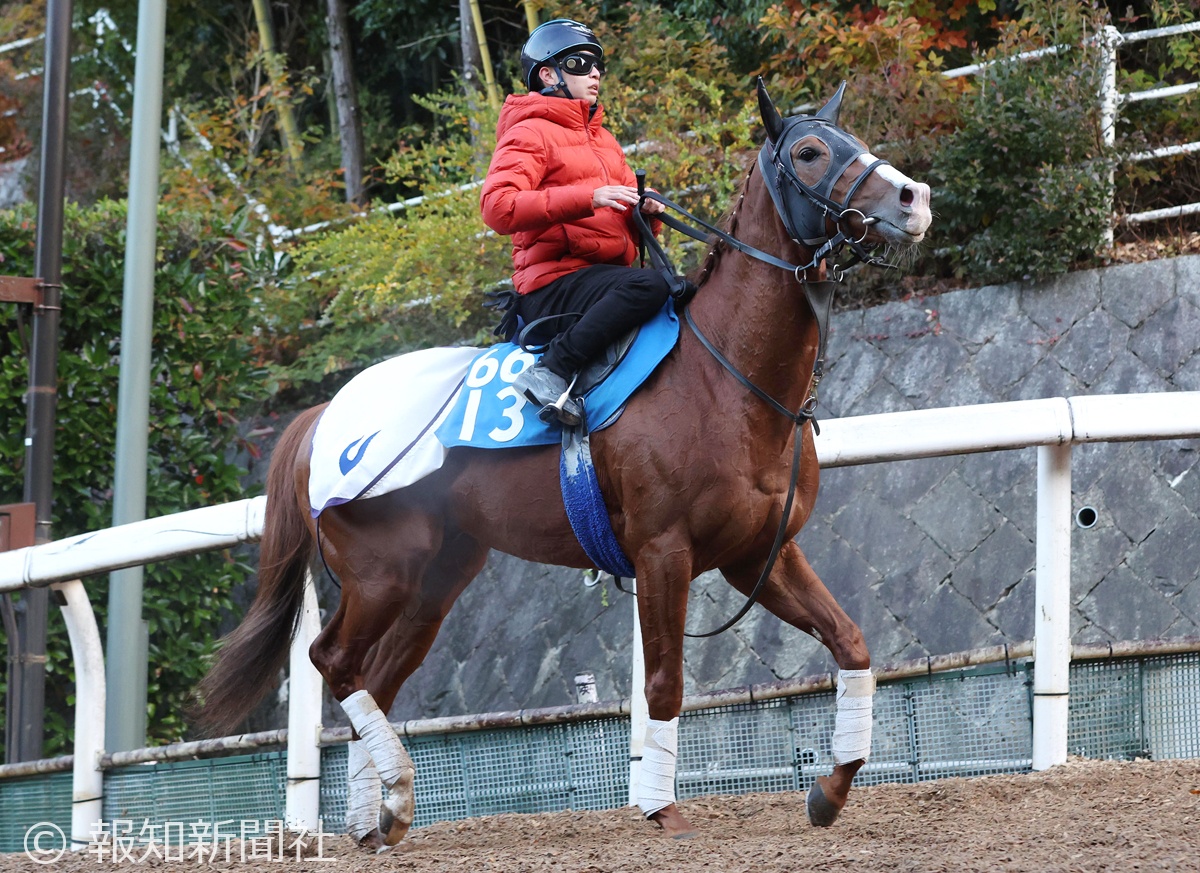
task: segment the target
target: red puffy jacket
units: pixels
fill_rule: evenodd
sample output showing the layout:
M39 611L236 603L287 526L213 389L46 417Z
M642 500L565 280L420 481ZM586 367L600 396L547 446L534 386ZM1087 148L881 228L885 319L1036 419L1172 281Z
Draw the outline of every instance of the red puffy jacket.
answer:
M533 94L508 96L498 120L498 142L482 189L481 206L484 222L499 234L512 235L515 290L524 295L572 272L594 264L632 265L637 252L637 232L632 222L633 208L622 212L610 207L592 208L593 190L606 185L635 185L635 178L616 139L602 126L603 110L600 106L590 117L588 101Z

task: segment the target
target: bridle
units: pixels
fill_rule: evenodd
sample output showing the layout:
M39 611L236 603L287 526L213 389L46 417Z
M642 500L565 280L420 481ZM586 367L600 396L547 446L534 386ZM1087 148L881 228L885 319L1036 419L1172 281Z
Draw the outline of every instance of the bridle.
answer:
M653 200L678 213L685 221L664 213L657 217L666 225L700 241L709 242L710 235L743 254L791 273L805 291L805 297L818 323L818 352L814 367L812 392L799 412L793 413L751 382L718 351L697 327L686 304L695 288L679 277L660 243L656 239L639 204L633 215L653 266L665 276L689 326L709 352L746 387L798 426L808 420L814 421L815 389L823 373L829 314L835 282L811 282L805 274L839 252L842 246L849 246L859 263L890 266L862 246L870 226L878 220L850 206L855 195L878 168L889 163L877 158L854 180L841 203L833 199L833 189L849 166L868 150L856 139L826 120L815 116L802 116L786 120L778 142L766 141L756 162L763 176L779 216L793 242L806 247L817 247L808 264L794 264L750 245L690 213L680 205L655 192L641 191L642 200ZM796 173L791 152L795 143L811 135L820 140L830 151L830 163L816 185L808 185ZM863 233L855 238L847 223L851 215L859 216L864 226ZM827 220L832 218L837 230L832 237L827 233ZM835 268L835 278L840 280L846 270ZM752 166L745 185L753 173Z
M801 116L785 120L776 142L768 138L756 160L781 221L793 242L806 247L817 246L809 264L794 264L756 248L711 225L656 192L642 192L642 199L657 201L705 230L707 234L665 212L656 217L665 224L697 240L708 242L710 234L732 248L758 260L790 272L805 291L806 300L818 325L818 346L808 398L794 413L739 371L698 328L687 305L696 288L678 276L638 205L633 214L652 265L664 275L690 329L709 353L745 387L794 424L793 455L789 486L777 533L763 571L739 612L719 627L703 634L684 633L691 638L713 637L729 629L744 617L760 596L784 542L795 495L800 467L803 423L810 422L818 435L816 388L822 377L830 311L836 281L809 281L805 274L848 245L858 263L890 266L862 245L870 227L876 220L849 205L862 186L886 160L876 159L854 180L841 203L833 199L833 189L851 163L868 151L858 140L820 116ZM792 152L795 143L809 135L817 138L830 150L830 162L821 179L812 187L800 179L794 168ZM862 235L855 237L847 224L851 215L858 215L864 226ZM830 218L837 229L831 237L826 230ZM835 266L834 276L839 281L846 270ZM765 92L760 83L760 101Z
M855 195L876 170L889 162L877 158L856 178L840 203L833 199L833 189L848 167L868 151L858 140L826 120L815 116L802 116L787 120L777 144L768 140L759 153L758 163L777 211L790 237L798 244L816 248L813 267L843 244L847 244L862 263L882 263L862 246L870 225L876 220L849 206ZM794 144L809 136L819 139L829 150L829 164L820 180L811 186L804 182L795 171L793 151ZM856 214L863 222L863 233L856 238L848 231L848 217ZM832 240L827 231L828 218L838 227ZM801 197L789 196L793 191Z

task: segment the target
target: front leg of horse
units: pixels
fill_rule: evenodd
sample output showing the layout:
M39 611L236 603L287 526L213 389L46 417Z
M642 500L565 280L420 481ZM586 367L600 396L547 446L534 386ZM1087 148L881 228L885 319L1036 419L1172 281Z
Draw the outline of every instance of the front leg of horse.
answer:
M660 826L666 836L678 839L693 836L695 829L679 810L675 799L675 783L679 717L675 716L669 720L649 718L644 740L638 791L638 805L646 817Z
M644 550L638 557L637 593L645 663L645 688L649 718L644 739L638 790L638 805L648 819L658 824L666 835L677 839L692 836L696 830L678 809L675 796L675 783L679 716L683 694L683 638L691 564L682 557L691 554L685 550L661 548Z
M873 673L868 669L840 670L837 683L835 727L831 745L835 766L833 773L828 777L818 777L807 796L805 807L811 824L824 827L832 825L845 805L853 778L869 757L872 733L872 708L875 685Z
M819 639L830 651L839 668L836 701L837 708L831 746L835 766L831 776L818 778L809 793L806 806L810 824L823 827L832 825L845 806L854 776L868 760L871 746L874 678L870 670L870 656L860 629L839 606L794 542L785 543L759 602L779 618ZM747 593L753 588L761 568L750 563L722 569L726 578L737 590Z

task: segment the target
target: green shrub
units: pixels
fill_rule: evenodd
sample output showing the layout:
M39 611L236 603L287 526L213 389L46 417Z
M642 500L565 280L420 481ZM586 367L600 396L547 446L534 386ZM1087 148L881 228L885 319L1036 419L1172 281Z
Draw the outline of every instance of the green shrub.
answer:
M1063 9L1060 4L1047 4L1041 14L1054 20L1026 19L1010 28L993 54L1000 59L978 76L960 106L960 127L939 142L933 160L936 220L931 242L947 253L955 274L975 282L999 282L1066 272L1080 256L1090 256L1101 244L1110 220L1110 173L1114 162L1102 139L1098 93L1102 67L1100 43L1093 39L1100 22ZM1077 48L1023 62L1011 59L1041 42Z
M159 213L148 449L147 516L151 517L247 497L234 456L240 445L236 414L259 388L260 370L245 339L253 331L258 305L246 261L247 246L201 218ZM67 207L63 262L63 304L58 365L59 382L54 473L53 536L59 538L111 526L126 211L125 204L104 200L89 208ZM203 658L210 651L233 584L247 577L248 569L224 551L147 567L143 613L150 631L149 730L151 741L172 741L183 736L182 705L204 669ZM0 435L0 503L22 501L29 325L18 321L11 310L0 334L0 417L9 424ZM46 755L70 751L73 698L73 670L68 642L58 610L52 610L48 644ZM0 213L0 270L11 275L33 275L34 223L31 209ZM88 594L103 631L107 600L108 575L87 579Z

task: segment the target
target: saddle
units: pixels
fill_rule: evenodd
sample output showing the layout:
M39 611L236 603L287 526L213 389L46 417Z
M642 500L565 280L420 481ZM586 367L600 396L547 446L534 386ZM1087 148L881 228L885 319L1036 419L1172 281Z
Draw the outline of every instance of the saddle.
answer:
M516 314L516 304L519 294L512 289L485 292L484 307L497 310L501 313L501 319L492 334L506 342L514 342L522 348L535 354L543 352L551 337L544 342L535 342L534 335L543 323L580 318L581 313L568 313L542 318L527 324ZM572 396L582 397L610 376L634 343L640 331L640 325L614 342L580 372L572 388Z

